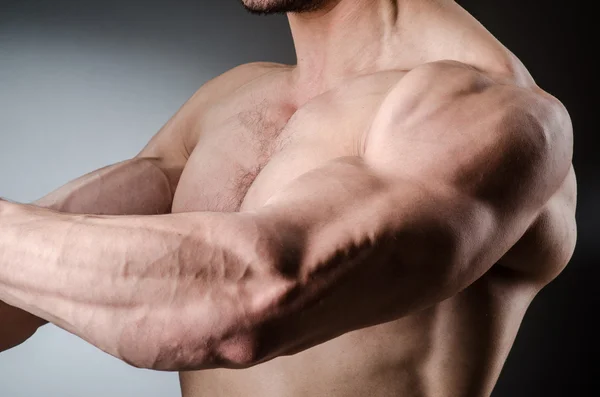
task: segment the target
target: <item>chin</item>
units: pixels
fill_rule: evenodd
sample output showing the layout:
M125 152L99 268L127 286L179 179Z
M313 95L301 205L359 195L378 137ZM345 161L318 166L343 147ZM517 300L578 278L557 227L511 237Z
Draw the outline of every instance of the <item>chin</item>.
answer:
M292 12L308 12L318 10L327 0L241 0L244 7L252 13L259 14L276 14Z

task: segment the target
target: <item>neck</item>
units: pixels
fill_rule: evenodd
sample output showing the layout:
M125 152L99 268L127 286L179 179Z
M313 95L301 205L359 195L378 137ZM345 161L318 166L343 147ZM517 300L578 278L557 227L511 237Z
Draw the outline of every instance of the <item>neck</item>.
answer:
M297 63L295 70L297 82L304 88L314 92L324 90L347 77L377 71L395 53L397 58L399 45L404 36L409 36L408 31L419 27L418 19L439 7L438 0L329 0L320 10L304 13L289 13L288 17L296 49Z

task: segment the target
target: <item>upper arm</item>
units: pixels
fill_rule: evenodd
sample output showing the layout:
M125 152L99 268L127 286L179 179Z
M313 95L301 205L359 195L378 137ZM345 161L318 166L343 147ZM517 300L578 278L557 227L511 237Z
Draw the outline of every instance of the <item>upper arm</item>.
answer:
M389 93L374 123L366 145L365 161L380 173L400 181L410 180L431 192L428 201L436 205L418 207L423 217L439 216L440 224L452 237L452 251L459 267L473 273L474 277L482 274L517 242L534 221L542 209L563 183L571 167L572 133L569 115L560 102L544 93L496 83L484 75L467 66L452 62L441 62L420 67L410 73Z
M570 124L565 110L553 99L514 87L500 86L471 69L459 65L443 63L424 67L408 74L388 95L376 116L366 141L363 157L337 159L298 178L270 200L260 212L277 231L276 246L281 247L278 262L280 267L306 281L318 272L322 275L338 271L341 262L365 255L372 269L374 257L381 262L381 274L388 274L387 281L402 276L413 281L403 288L430 288L428 303L451 296L479 278L515 244L562 182L570 168L571 150Z

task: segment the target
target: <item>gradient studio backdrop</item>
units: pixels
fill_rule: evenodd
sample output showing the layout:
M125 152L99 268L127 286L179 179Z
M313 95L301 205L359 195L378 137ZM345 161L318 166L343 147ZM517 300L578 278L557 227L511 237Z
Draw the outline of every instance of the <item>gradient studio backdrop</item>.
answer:
M282 16L258 17L247 14L236 0L184 0L154 1L0 0L0 196L23 202L32 201L81 174L133 156L203 82L238 64L260 60L293 63L295 58L286 19ZM598 295L594 290L599 252L594 246L592 230L600 228L600 220L592 205L600 198L592 183L600 168L591 143L592 125L591 96L585 86L586 77L595 74L585 52L585 14L580 4L507 0L485 1L459 1L524 61L540 85L563 101L572 114L576 136L576 167L579 179L579 243L573 261L566 271L539 296L530 307L493 397L580 396L600 369L591 365L591 358L599 353L591 320L597 312ZM180 397L177 375L133 369L53 326L47 326L27 343L0 356L0 397L105 397Z

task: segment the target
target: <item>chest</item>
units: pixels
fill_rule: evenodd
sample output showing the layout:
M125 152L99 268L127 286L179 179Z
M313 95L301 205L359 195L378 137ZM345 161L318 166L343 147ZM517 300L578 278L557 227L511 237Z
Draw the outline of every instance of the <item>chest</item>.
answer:
M371 78L356 82L314 98L299 108L290 105L290 100L283 94L258 100L248 93L226 100L210 109L198 125L202 130L202 135L190 157L182 176L174 199L173 212L208 211L231 212L252 210L260 207L273 195L297 177L337 157L360 155L365 137L384 97L392 83L390 78Z

